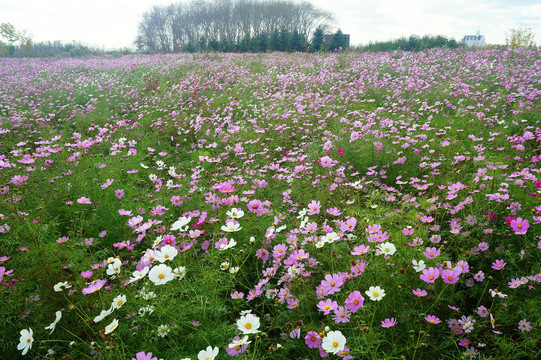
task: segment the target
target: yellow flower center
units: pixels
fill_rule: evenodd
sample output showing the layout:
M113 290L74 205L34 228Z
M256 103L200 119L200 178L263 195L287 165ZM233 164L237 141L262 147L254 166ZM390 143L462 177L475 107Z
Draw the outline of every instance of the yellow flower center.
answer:
M332 343L333 348L334 347L337 347L338 345L338 341L337 343L336 341Z
M359 303L359 301L358 300L354 300L353 303L353 304L358 305Z
M379 295L379 293L377 292L373 292L373 296L376 297L380 296Z
M250 329L252 328L252 324L250 323L246 323L245 326L245 328Z
M158 278L160 279L164 279L165 275L163 274L159 274Z
M123 303L122 299L121 301L120 299L117 303L118 306L121 306Z

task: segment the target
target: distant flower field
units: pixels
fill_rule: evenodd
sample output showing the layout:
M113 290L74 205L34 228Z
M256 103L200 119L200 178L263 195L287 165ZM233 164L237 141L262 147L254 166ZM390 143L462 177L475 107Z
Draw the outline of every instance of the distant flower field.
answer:
M148 55L81 59L0 59L0 306L2 358L8 359L309 359L541 359L541 114L541 50L458 50L421 53L257 54Z

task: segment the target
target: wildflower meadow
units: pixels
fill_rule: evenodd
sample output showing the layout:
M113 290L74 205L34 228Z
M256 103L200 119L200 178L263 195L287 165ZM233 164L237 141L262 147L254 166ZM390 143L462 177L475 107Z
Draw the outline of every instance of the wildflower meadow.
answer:
M541 261L541 53L540 49L493 50L439 49L421 53L239 54L128 55L73 59L0 59L0 339L2 359L97 359L101 360L246 359L541 359Z

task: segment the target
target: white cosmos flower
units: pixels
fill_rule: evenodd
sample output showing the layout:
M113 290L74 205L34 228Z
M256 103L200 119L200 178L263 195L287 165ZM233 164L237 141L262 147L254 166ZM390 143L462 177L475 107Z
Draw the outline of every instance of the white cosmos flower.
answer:
M181 218L172 224L171 229L172 231L176 231L177 230L185 231L186 230L182 230L191 220L191 217L181 217Z
M124 295L118 295L118 296L114 298L112 302L111 307L113 310L118 309L123 306L126 301L126 296Z
M108 265L106 273L110 276L114 275L119 274L122 263L120 259L116 258L113 258L115 259Z
M93 321L96 323L100 322L102 320L113 312L114 310L115 309L111 308L107 310L102 310L99 315L94 318Z
M227 346L230 348L234 348L237 346L242 347L240 346L246 345L251 343L251 341L248 341L248 337L247 335L242 338L238 340L234 340Z
M372 301L379 301L385 296L385 292L381 287L377 286L371 286L368 291L365 291L365 292L369 297Z
M243 315L237 322L238 329L244 334L254 334L259 332L258 330L260 326L260 321L258 317L253 314L249 313L250 314Z
M19 341L20 341L17 347L18 350L22 350L22 355L26 355L27 351L31 349L33 341L34 341L33 336L33 332L31 328L27 329L29 330L24 329L20 331L20 336L21 334Z
M220 246L220 250L226 250L235 246L237 243L232 237L228 242L227 244L221 244Z
M158 335L162 337L165 337L170 331L169 326L167 325L160 325L157 330Z
M56 311L55 316L55 320L48 326L44 328L47 330L51 330L50 335L55 329L56 325L58 322L62 317L62 312L60 311Z
M178 280L180 280L184 278L186 274L186 268L183 266L179 266L173 270L173 272Z
M225 225L221 226L221 230L225 232L234 232L238 231L242 229L242 227L240 227L240 223L239 223L232 219L228 219L227 221L226 219Z
M104 334L106 335L114 331L118 326L118 320L116 319L114 319L110 324L105 327L105 331Z
M412 262L414 269L416 272L420 272L426 268L426 266L423 260L418 261L414 260L412 260Z
M161 285L166 283L173 279L175 276L172 271L172 270L169 266L162 264L161 264L152 268L149 272L149 279L156 285Z
M219 348L217 347L211 348L213 347L209 346L204 350L201 350L198 354L198 360L214 360L218 354L219 352Z
M392 255L396 252L396 248L395 245L389 242L384 242L379 245L379 248L382 254L383 253L385 255Z
M165 261L169 261L174 259L177 255L178 254L178 250L174 247L169 245L164 245L160 250L156 252L156 258L160 263L164 263Z
M138 280L143 278L147 275L149 271L149 267L145 267L140 271L134 271L132 274L132 278L129 279L130 283Z
M56 284L55 284L53 288L55 292L60 292L64 290L64 289L68 289L72 287L72 286L69 282L65 281L66 282L60 282Z
M345 349L346 339L340 331L329 331L323 339L322 344L321 344L323 348L327 353L336 354Z
M154 307L150 305L143 307L138 310L138 312L139 316L143 316L147 314L152 314L154 311Z
M235 208L233 208L227 212L226 211L226 215L230 218L234 219L236 218L240 218L244 216L244 214L243 210Z

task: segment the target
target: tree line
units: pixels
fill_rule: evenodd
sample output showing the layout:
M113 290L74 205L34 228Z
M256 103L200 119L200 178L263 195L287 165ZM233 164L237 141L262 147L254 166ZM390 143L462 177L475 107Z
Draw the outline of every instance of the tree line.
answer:
M359 46L357 50L370 52L391 51L401 50L404 51L422 51L426 49L446 47L452 49L464 46L463 42L458 42L454 39L441 35L426 35L422 36L412 35L407 38L403 37L392 40L380 42L369 42L369 44L365 46Z
M167 53L187 51L213 50L220 51L259 51L274 50L271 43L281 49L290 46L300 50L300 43L307 44L307 40L314 34L316 29L327 31L333 24L334 18L331 13L317 8L308 2L295 3L291 1L281 0L264 1L260 0L193 0L190 2L176 3L165 6L155 6L144 13L138 27L138 34L135 43L138 51Z

